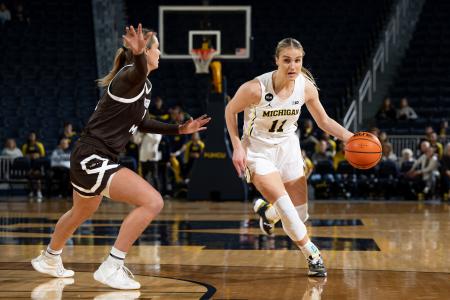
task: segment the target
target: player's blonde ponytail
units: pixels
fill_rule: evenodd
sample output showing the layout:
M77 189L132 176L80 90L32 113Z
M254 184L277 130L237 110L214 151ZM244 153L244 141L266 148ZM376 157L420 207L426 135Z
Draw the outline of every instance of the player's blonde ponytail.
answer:
M302 50L304 56L306 53L303 47L299 41L293 38L286 38L278 42L275 52L275 58L278 58L281 51L286 48L291 48L298 49ZM301 71L303 75L317 87L317 85L314 78L312 74L309 70L304 67L302 67Z
M102 78L96 80L97 83L99 87L107 87L119 70L129 62L131 63L132 59L131 51L125 48L126 47L121 47L116 51L116 55L115 56L112 70L105 76Z

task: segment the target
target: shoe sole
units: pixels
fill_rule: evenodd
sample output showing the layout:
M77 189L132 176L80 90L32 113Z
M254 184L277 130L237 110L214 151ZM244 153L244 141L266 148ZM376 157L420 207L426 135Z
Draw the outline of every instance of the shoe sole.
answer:
M51 273L49 272L51 271L46 271L46 270L41 268L39 264L40 263L33 260L31 262L32 267L38 272L42 274L45 274L55 278L69 278L74 276L74 273L73 275L63 276L58 276Z
M308 274L309 277L327 277L327 272L313 272L309 271Z
M99 270L98 270L94 272L93 276L95 280L105 285L115 289L124 290L136 290L140 289L140 286L135 288L123 288L115 286L113 286L109 284L100 277L104 277L100 274Z

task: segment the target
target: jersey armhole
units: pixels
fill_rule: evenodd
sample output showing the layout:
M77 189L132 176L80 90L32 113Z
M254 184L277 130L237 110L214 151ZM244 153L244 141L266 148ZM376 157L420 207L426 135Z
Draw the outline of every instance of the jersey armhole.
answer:
M265 92L266 91L265 86L262 81L258 78L256 78L259 84L261 94L258 102L257 103L252 105L252 107L256 107L260 106L263 100L262 100L264 96Z
M107 92L110 97L114 100L123 103L132 103L140 99L145 92L147 87L147 81L144 82L144 86L141 92L136 96L132 98L125 98L119 97L113 94L112 93L110 90L111 85L116 78L118 74L122 71L127 67L132 66L132 64L128 64L130 65L126 65L120 69L114 77L109 84L107 88ZM149 90L151 90L152 87L150 86Z

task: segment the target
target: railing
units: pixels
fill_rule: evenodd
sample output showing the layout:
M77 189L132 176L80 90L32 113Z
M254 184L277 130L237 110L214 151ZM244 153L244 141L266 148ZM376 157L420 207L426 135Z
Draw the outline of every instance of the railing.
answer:
M407 148L411 149L415 154L418 149L420 140L426 138L422 135L389 135L388 141L392 144L393 148L393 152L399 157L401 156L401 151L406 148ZM450 137L447 137L444 142L444 145L450 142Z
M9 179L11 166L12 166L14 159L11 158L6 156L0 156L0 181L8 181Z
M355 119L358 127L362 124L364 104L366 101L370 103L373 97L373 93L377 90L377 81L378 77L382 76L385 71L385 66L390 64L390 52L397 44L399 40L398 37L401 29L410 29L411 22L410 17L413 13L412 9L424 0L399 0L395 6L385 29L380 38L377 49L373 55L370 67L366 72L359 85L356 91L356 95L344 116L352 116L356 113ZM350 126L351 122L346 125ZM352 123L355 120L351 119Z

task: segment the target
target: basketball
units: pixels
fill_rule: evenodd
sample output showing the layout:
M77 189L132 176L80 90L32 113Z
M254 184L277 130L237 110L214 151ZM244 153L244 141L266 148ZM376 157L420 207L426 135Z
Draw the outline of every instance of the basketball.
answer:
M368 132L359 132L352 136L349 140L345 147L345 157L348 162L354 167L358 169L369 169L375 166L380 160L382 156L382 147L380 142L378 138L374 135Z

